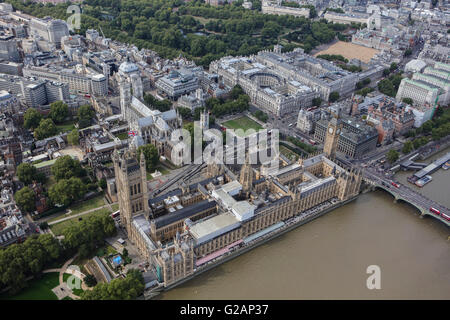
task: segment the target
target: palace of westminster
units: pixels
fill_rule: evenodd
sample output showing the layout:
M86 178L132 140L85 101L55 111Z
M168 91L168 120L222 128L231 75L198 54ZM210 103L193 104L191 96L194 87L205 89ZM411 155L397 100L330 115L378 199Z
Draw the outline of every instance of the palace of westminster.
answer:
M235 173L223 164L208 165L202 172L204 180L188 185L183 185L150 199L147 184L144 154L138 160L136 151L133 147L123 152L115 151L113 157L120 210L121 225L126 230L129 239L137 248L140 254L150 263L161 286L167 287L185 278L193 275L203 267L205 262L218 257L231 246L247 243L259 233L267 231L307 210L329 201L342 202L355 197L359 194L362 178L361 171L354 169L345 169L334 161L342 123L336 113L328 125L323 153L300 159L294 163L284 164L276 170L267 170L264 164L260 166L250 165L248 160Z

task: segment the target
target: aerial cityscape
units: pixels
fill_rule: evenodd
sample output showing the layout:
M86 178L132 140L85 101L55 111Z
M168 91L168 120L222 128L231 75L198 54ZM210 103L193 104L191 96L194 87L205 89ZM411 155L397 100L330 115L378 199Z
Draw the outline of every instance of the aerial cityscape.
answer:
M333 299L450 299L450 3L441 0L111 0L3 0L0 7L0 300L181 300L270 299L274 300ZM201 309L185 310L179 314L196 314Z

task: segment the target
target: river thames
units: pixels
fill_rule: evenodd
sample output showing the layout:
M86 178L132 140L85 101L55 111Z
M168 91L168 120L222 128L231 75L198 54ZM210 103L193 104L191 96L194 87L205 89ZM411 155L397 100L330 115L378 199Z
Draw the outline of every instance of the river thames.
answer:
M404 203L394 203L392 196L385 191L376 191L360 195L357 200L300 227L211 270L176 288L158 295L157 299L450 299L450 228L431 217L420 218L417 209ZM450 170L445 171L441 169L432 175L433 181L418 190L432 199L450 207ZM368 265L378 265L381 270L381 289L368 290L365 282L369 276L366 272ZM399 181L410 186L406 179L412 172L400 172L395 176ZM444 151L423 162L429 162L445 152Z

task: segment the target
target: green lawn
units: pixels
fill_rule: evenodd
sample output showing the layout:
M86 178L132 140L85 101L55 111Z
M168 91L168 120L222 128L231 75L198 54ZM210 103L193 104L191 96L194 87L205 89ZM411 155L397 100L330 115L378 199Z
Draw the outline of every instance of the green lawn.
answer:
M64 213L53 218L48 221L49 222L57 221L57 220L80 213L93 209L101 207L105 205L105 203L103 199L104 198L103 194L93 198L74 205L66 209L71 209L71 213L69 215Z
M13 296L8 296L4 294L0 296L0 300L58 300L57 296L51 291L54 288L59 285L59 273L48 273L44 274L40 279L32 280L28 283L28 287L19 293Z
M240 129L244 129L242 130L247 131L249 129L254 129L256 132L264 128L260 125L260 124L246 116L232 120L227 121L222 124L227 128L235 130Z
M279 148L281 153L285 156L292 161L294 161L298 160L299 156L298 154L288 148L284 146L280 145Z
M50 228L55 235L57 236L62 235L63 230L70 225L78 223L80 218L85 218L92 215L99 214L106 214L111 213L109 209L107 208L101 208L103 209L96 210L80 217L76 217L53 225L50 225Z
M118 210L119 210L119 205L117 202L116 204L112 204L111 206L113 211L114 212Z
M77 214L88 210L100 207L105 205L105 203L103 199L104 197L102 194L91 199L75 205L71 207L68 208L71 209L73 214Z
M64 132L62 133L69 131L73 131L71 130L75 129L75 126L73 121L68 121L61 124L57 124L56 126L58 130L58 132Z
M128 139L128 133L126 132L122 132L124 133L120 133L115 136L117 137L121 140L125 140Z
M80 296L83 291L84 293L84 290L80 289L82 288L78 289L74 288L76 289L72 289L72 293L77 296ZM73 275L66 273L64 273L63 276L63 282L67 283L68 278ZM77 278L76 276L75 278ZM81 279L79 280L81 281ZM81 286L81 282L80 283Z

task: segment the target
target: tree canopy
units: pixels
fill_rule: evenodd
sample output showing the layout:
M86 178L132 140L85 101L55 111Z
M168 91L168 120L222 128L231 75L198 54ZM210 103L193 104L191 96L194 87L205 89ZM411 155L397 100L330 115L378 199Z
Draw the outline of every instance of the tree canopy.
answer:
M49 119L42 119L39 124L39 125L34 131L35 139L40 140L56 135L58 131L52 119L48 118Z
M77 114L78 118L78 122L79 128L84 128L90 126L92 122L92 120L95 116L95 112L93 108L89 105L83 105L79 107Z
M68 139L69 144L74 145L78 145L79 143L79 131L77 129L73 129L67 136L67 141Z
M27 212L31 212L35 210L35 195L34 191L30 188L26 186L16 192L14 196L16 202L19 207L23 210Z
M24 115L24 126L25 128L33 130L39 126L40 122L43 117L41 113L39 113L36 109L32 108L28 108Z
M55 184L51 186L48 192L50 200L55 204L60 204L65 206L69 205L75 201L82 199L84 195L87 191L87 187L78 177L72 177L68 179L61 179Z
M64 236L63 245L70 250L77 250L80 257L84 258L88 257L98 246L102 244L105 238L115 235L116 229L114 221L109 214L94 214L88 216L78 223L72 224L65 228L62 232Z
M63 179L68 179L72 177L79 177L84 176L85 172L80 163L77 159L73 159L70 155L66 155L61 157L57 158L51 169L51 171L57 181Z
M159 162L159 154L157 149L154 145L150 144L146 144L148 145L140 146L137 150L138 160L138 162L140 158L140 154L143 152L145 158L146 164L146 170L150 172L155 170Z
M26 278L31 275L35 275L42 271L48 264L56 260L61 256L62 248L57 239L50 234L46 234L37 236L35 235L28 238L22 244L13 244L0 251L0 288L4 288L10 286L13 293L18 292L26 286Z
M317 21L302 17L296 17L289 15L278 15L264 14L258 10L246 10L240 1L229 5L211 6L199 0L186 2L179 0L145 0L141 1L129 0L114 1L106 0L85 0L83 6L80 33L84 34L87 29L101 27L106 37L123 42L132 43L139 48L147 48L155 50L164 58L175 58L181 53L201 65L206 66L213 60L229 55L250 55L264 49L271 49L282 38L286 39L289 47L303 47L307 53L317 45L335 40L337 32L361 26L357 24L347 25L330 23L323 19ZM50 16L66 20L70 14L66 13L68 3L42 5L28 1L10 0L16 9L40 17ZM314 18L317 14L313 5L300 5L310 9L310 18ZM255 9L260 7L260 1L253 1Z
M395 150L391 149L391 151L390 149L386 156L387 160L391 163L393 163L397 161L399 157L399 153Z
M134 269L130 269L127 273L126 278L118 278L113 280L109 283L99 283L91 290L84 291L81 296L81 300L131 300L135 299L143 293L144 289L144 280L142 274L139 270Z
M337 92L331 92L329 96L329 102L333 102L337 101L340 97L339 93Z
M21 163L17 168L16 174L21 182L22 182L26 185L30 185L33 181L37 181L42 183L45 182L46 178L45 177L42 173L38 173L36 168L33 164L27 163Z
M69 112L68 107L69 106L61 101L57 101L50 104L50 111L49 116L54 122L55 123L59 123L63 122L66 117L67 117Z

